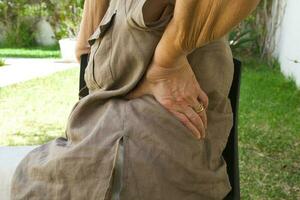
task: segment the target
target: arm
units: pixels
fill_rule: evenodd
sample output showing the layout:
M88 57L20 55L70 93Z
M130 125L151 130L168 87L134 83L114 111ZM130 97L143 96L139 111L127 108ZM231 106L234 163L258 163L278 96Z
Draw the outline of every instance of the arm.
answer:
M173 65L180 57L185 56L191 51L208 43L213 40L218 39L222 37L254 10L260 0L177 0L175 5L174 16L165 31L156 49L154 60L158 61L160 66L168 67Z
M247 16L256 6L260 0L177 0L175 6L174 14L173 18L167 27L154 53L154 56L145 77L136 89L130 93L127 97L132 98L140 97L144 94L152 94L158 102L177 117L186 127L190 129L195 136L200 139L205 137L207 125L207 120L206 111L198 112L194 109L202 103L206 109L208 106L208 97L202 89L191 68L186 55L190 53L193 49L203 46L213 40L218 39L225 35L234 26Z
M88 43L88 39L94 32L99 24L105 13L108 7L109 1L110 0L85 0L84 5L82 17L80 25L79 33L78 33L75 52L77 60L80 61L80 56L83 54L89 53L90 51L90 47Z

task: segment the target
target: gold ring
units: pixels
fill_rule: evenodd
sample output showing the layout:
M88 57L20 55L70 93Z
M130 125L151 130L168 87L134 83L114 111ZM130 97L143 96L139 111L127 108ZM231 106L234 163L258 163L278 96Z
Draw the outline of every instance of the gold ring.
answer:
M195 112L198 113L202 113L200 112L204 111L204 107L202 103L200 103L195 107L194 108Z

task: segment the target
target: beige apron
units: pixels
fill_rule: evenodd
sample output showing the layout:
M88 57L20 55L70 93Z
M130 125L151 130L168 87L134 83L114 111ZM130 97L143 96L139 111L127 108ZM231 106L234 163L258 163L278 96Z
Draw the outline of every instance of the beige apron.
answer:
M21 199L39 199L106 200L116 199L128 200L198 200L223 199L231 189L226 169L226 163L222 156L232 124L232 111L228 96L233 74L233 65L231 51L225 38L213 42L192 52L188 58L197 79L209 98L207 137L203 140L197 140L188 129L181 122L150 95L130 100L123 97L134 88L145 73L153 55L154 50L167 24L172 16L172 9L169 14L155 22L147 24L143 21L142 7L146 0L111 0L109 7L97 30L90 38L91 52L85 74L85 78L90 94L77 102L70 113L66 129L66 138L61 137L40 146L29 153L22 161L17 168L13 178L11 194L12 200ZM170 2L169 8L173 8L175 3Z

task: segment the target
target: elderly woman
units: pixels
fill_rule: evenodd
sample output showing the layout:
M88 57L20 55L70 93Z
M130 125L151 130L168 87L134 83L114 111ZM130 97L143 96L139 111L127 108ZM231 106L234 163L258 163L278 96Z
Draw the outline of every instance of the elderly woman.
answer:
M258 0L247 1L239 0L176 0L86 0L78 40L76 52L79 61L82 54L89 53L89 60L84 76L89 94L78 101L71 111L66 129L66 138L60 137L35 149L27 155L19 165L13 177L11 195L13 199L71 199L170 200L223 199L231 189L226 170L226 164L222 156L232 124L232 111L228 95L232 80L233 72L232 54L226 36L230 29L243 19L256 7Z

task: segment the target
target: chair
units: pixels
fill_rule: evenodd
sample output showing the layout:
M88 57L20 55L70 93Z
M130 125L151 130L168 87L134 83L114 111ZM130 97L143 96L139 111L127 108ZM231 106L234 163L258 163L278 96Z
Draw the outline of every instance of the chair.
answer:
M239 100L240 90L241 68L241 63L238 59L234 59L234 74L232 84L230 89L229 98L231 102L233 113L233 126L230 133L226 146L223 152L223 156L226 162L227 166L227 170L232 188L232 189L225 198L224 200L239 200L240 198L240 186L239 169L238 142L238 112Z
M239 166L238 159L239 161L238 152L238 131L237 127L238 121L238 113L239 99L240 87L241 67L241 63L238 59L234 59L234 73L233 80L229 95L229 99L230 99L233 111L233 126L230 133L226 146L223 152L223 156L226 162L227 166L227 170L232 189L225 198L224 200L240 200L240 187L239 170ZM86 88L86 84L84 80L84 74L88 61L88 53L81 56L80 76L79 87L79 99L87 95L88 95L88 89Z
M81 54L80 64L80 68L79 85L79 99L80 99L85 96L88 95L88 88L86 87L86 83L84 79L84 75L86 67L87 67L88 61L89 56L88 55L90 54L83 54L82 56Z

